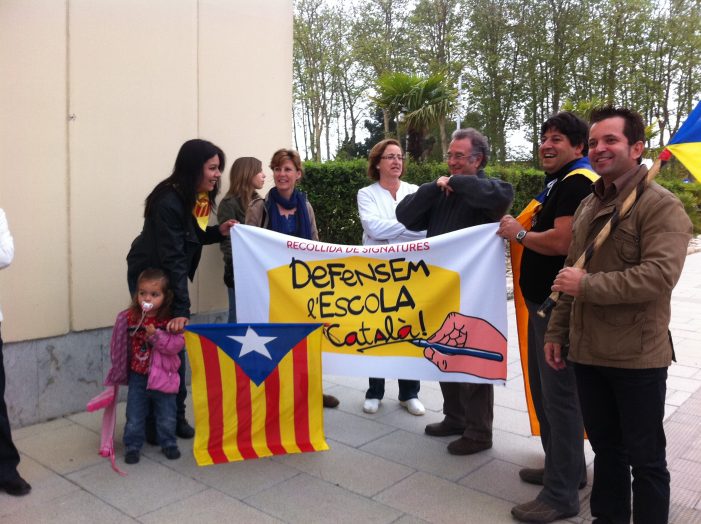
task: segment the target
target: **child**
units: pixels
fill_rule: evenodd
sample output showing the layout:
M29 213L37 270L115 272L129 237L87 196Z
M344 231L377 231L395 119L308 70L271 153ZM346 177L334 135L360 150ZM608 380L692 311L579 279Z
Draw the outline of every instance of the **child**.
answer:
M130 464L138 463L145 438L145 425L150 403L153 404L158 442L164 455L171 460L179 458L181 454L177 446L175 435L176 419L176 395L180 382L178 371L180 364L178 353L184 346L183 334L174 334L166 332L166 326L171 318L170 309L174 295L168 288L168 279L161 269L146 269L138 276L136 293L129 308L118 315L113 332L112 353L112 365L106 383L117 384L129 383L126 413L127 420L123 439L126 450L125 463Z
M242 157L235 160L230 170L230 186L229 190L221 202L217 214L218 222L221 224L232 219L244 224L246 211L251 201L259 197L256 191L263 188L265 177L262 167L262 163L259 159L252 157ZM225 266L224 281L227 287L229 300L229 308L228 323L236 323L235 291L234 287L231 243L230 236L226 236L221 242L220 246L223 253Z

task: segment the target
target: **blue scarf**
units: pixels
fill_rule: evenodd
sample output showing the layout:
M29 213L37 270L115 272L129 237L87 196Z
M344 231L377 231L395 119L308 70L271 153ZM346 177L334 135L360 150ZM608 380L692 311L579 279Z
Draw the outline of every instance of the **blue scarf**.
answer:
M295 189L289 200L282 197L278 191L274 186L270 191L266 204L270 223L269 229L279 232L283 232L284 228L283 224L286 219L280 215L277 203L285 209L296 209L294 215L296 219L296 229L294 236L311 240L312 238L312 231L310 219L306 203L306 197L304 193Z

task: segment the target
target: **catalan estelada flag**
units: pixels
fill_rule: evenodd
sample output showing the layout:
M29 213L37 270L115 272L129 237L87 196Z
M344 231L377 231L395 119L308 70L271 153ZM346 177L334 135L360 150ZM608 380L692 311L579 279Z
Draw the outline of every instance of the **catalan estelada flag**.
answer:
M321 337L320 324L207 324L187 326L185 335L186 345L192 371L192 392L195 421L194 457L199 466L292 453L319 451L329 449L324 437L321 372Z
M695 180L701 180L701 103L700 101L689 115L684 123L667 145L666 149L672 153L689 171Z

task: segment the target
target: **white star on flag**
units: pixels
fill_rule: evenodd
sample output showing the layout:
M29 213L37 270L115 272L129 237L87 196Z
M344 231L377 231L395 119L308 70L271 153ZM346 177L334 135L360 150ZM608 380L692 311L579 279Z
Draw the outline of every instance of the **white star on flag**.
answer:
M239 356L240 357L253 352L257 353L271 360L273 359L266 347L267 343L279 337L268 337L260 336L249 326L245 335L246 336L229 336L228 338L232 339L242 344L241 350Z

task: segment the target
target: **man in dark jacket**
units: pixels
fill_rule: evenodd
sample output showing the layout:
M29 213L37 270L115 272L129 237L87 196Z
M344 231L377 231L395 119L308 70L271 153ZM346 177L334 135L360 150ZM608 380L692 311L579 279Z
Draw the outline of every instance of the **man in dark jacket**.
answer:
M407 196L398 205L396 211L397 219L408 229L416 231L426 230L429 237L487 223L497 222L507 211L513 201L513 189L510 184L501 180L487 178L483 169L487 162L489 149L487 140L482 134L471 128L457 130L453 134L447 157L450 176L441 176L434 182L423 184L416 193ZM444 398L444 418L442 422L426 425L425 432L430 436L460 435L461 437L448 445L449 453L459 455L473 454L492 447L493 388L491 384L440 382Z
M528 311L528 381L540 430L541 440L545 454L545 468L524 468L518 473L523 481L544 486L535 500L515 506L511 513L519 520L530 522L549 522L576 515L580 508L578 490L586 485L587 479L584 451L584 432L573 367L569 366L562 370L554 370L545 363L543 350L545 333L550 317L541 318L536 311L549 295L554 278L563 265L570 242L573 216L581 200L590 194L593 181L599 177L592 171L586 155L588 151L588 124L570 112L561 112L550 117L541 127L540 163L546 173L545 190L537 199L542 204L533 217L530 230L525 230L516 219L509 215L502 218L497 234L506 239L520 243L524 249L521 261L519 285Z

